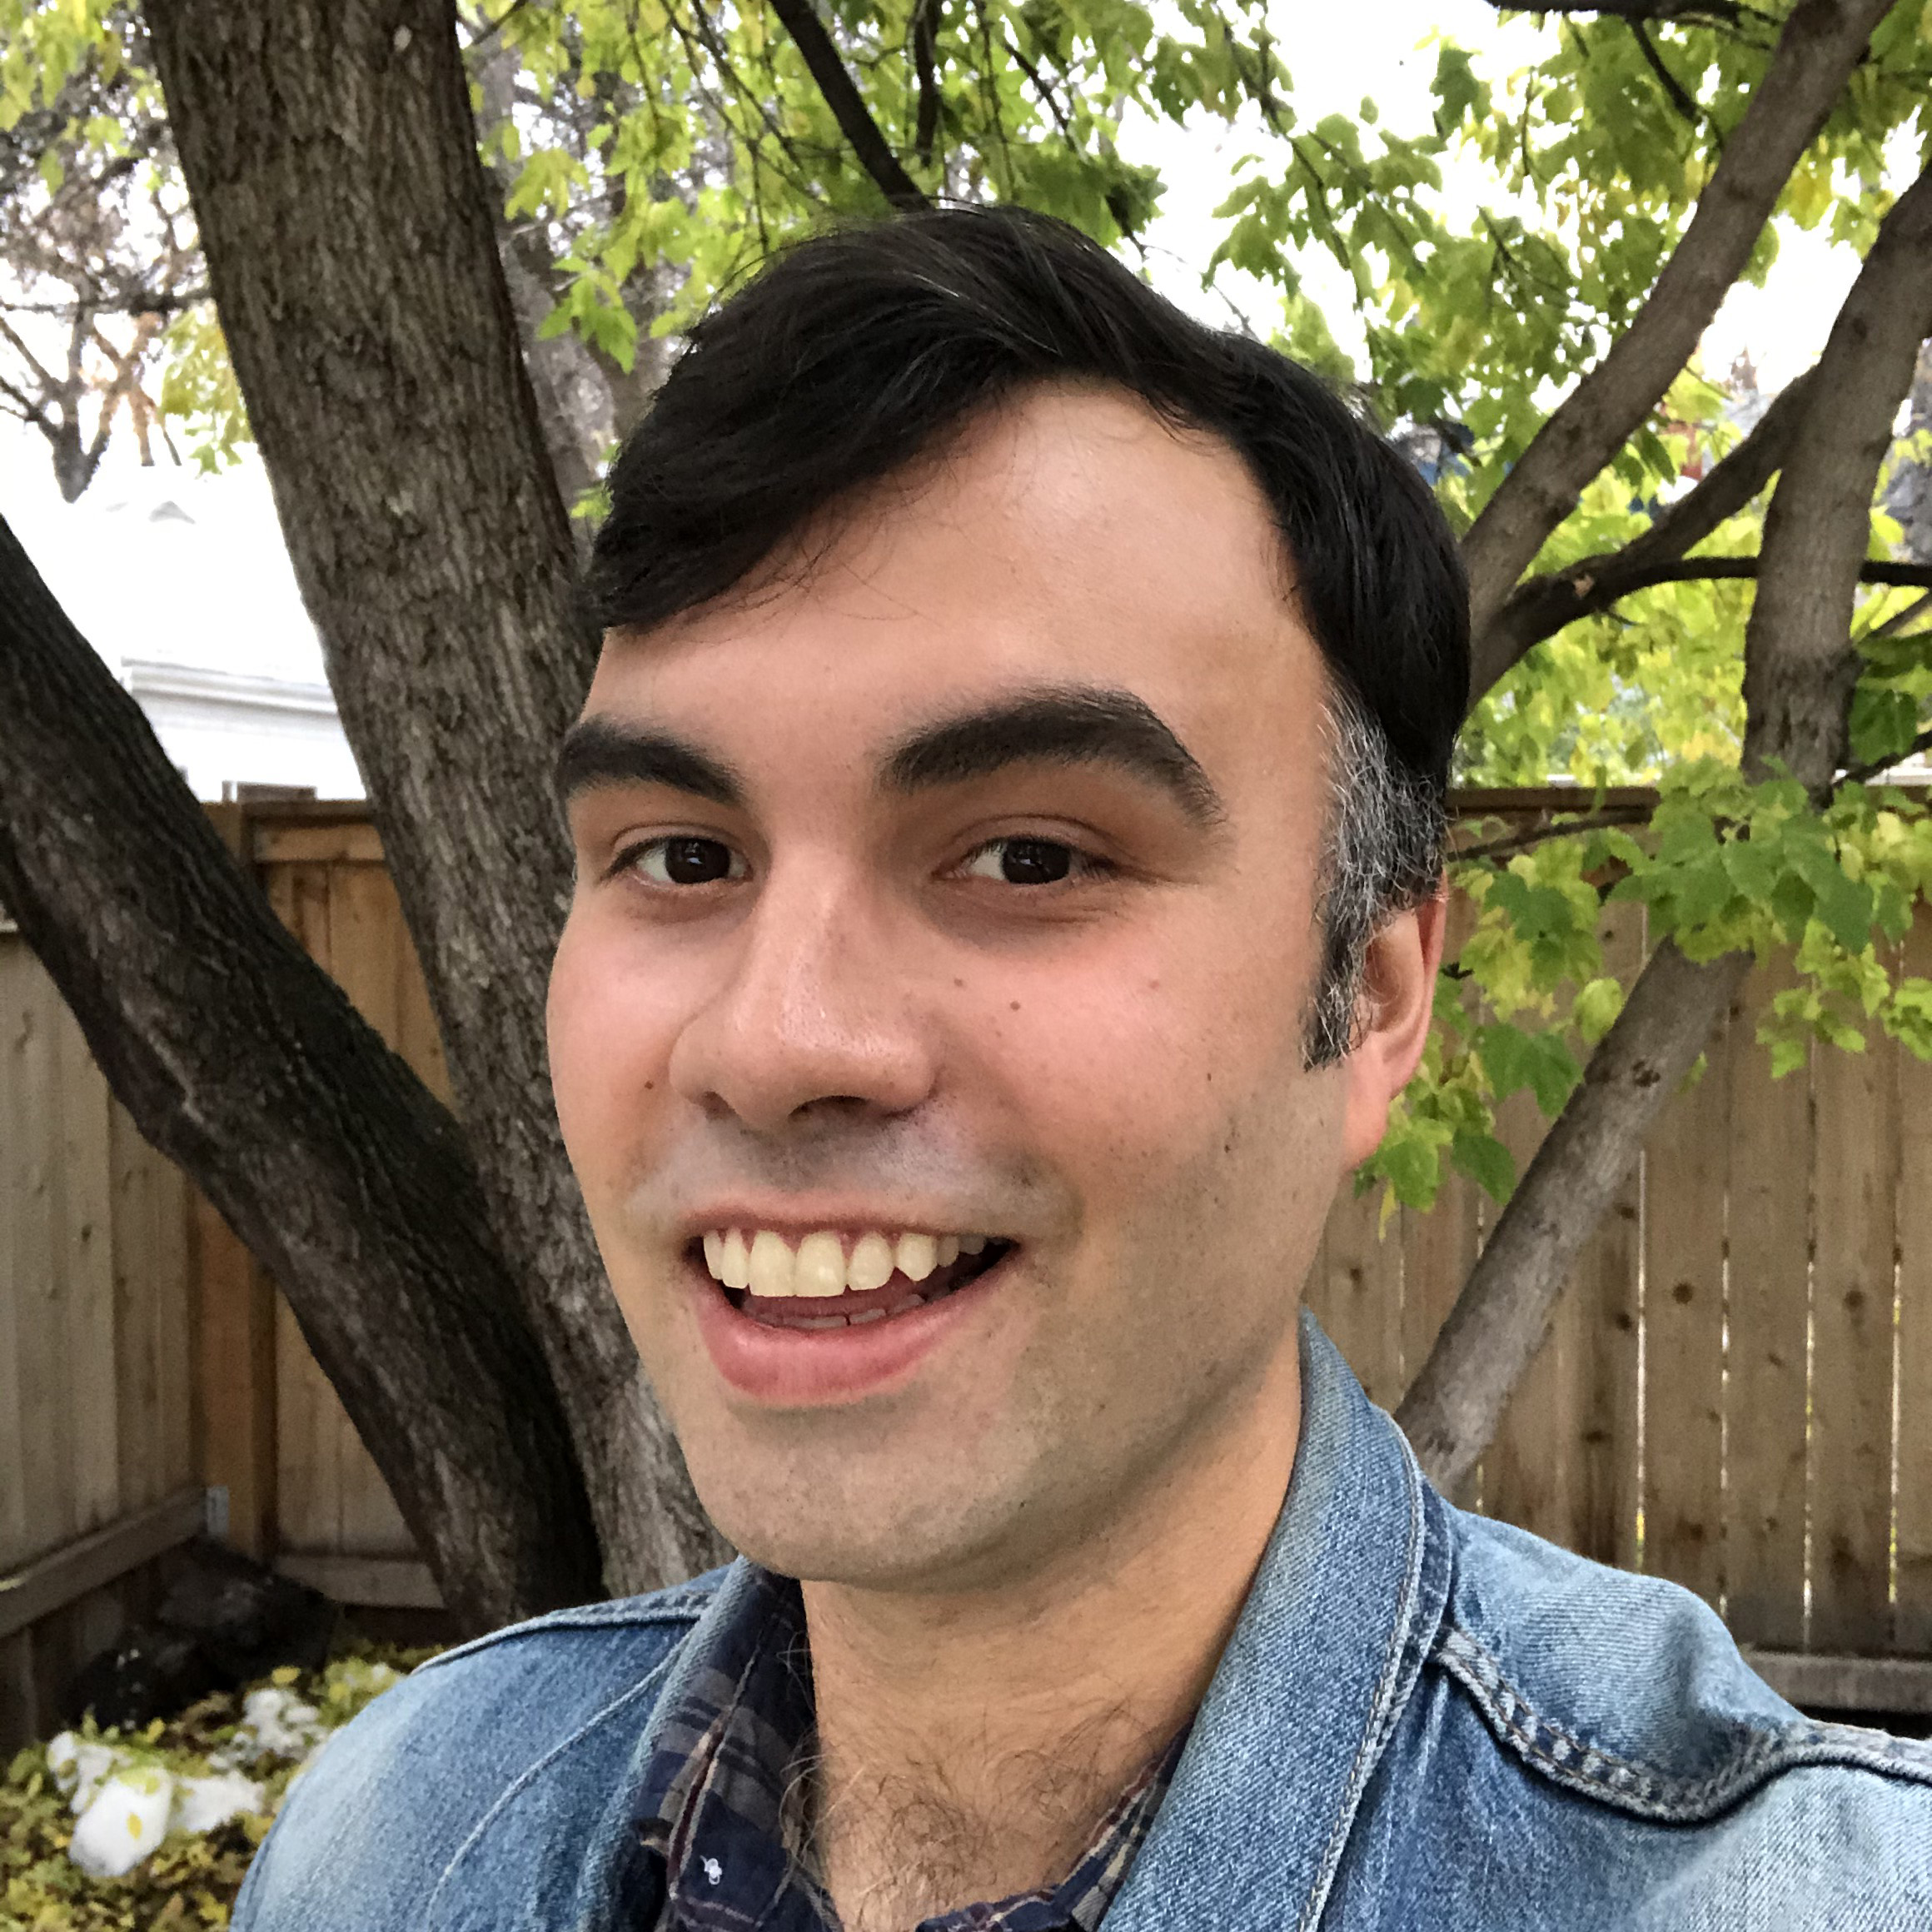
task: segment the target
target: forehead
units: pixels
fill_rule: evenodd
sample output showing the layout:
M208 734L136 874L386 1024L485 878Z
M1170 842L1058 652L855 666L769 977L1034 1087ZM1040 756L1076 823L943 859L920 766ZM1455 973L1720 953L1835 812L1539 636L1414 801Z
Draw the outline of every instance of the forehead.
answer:
M1200 751L1236 756L1245 739L1267 743L1278 756L1317 710L1326 680L1318 651L1297 613L1291 570L1262 495L1237 453L1214 436L1173 429L1136 399L1106 389L1039 389L982 416L916 470L874 485L802 536L759 585L641 634L608 637L586 710L722 725L741 735L764 714L781 720L793 746L898 729L954 701L973 702L1017 688L1080 682L1134 692Z

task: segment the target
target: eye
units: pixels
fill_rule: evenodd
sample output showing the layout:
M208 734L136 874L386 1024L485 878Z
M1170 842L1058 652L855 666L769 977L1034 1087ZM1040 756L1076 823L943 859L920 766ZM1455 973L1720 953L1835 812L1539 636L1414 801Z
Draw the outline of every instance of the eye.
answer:
M992 879L1015 886L1051 885L1076 876L1086 876L1103 869L1103 863L1062 842L1035 837L1015 836L989 840L970 854L960 869L964 876Z
M720 840L695 836L682 835L652 839L630 848L620 859L619 869L634 868L653 884L672 887L694 886L744 878L748 869L741 855Z

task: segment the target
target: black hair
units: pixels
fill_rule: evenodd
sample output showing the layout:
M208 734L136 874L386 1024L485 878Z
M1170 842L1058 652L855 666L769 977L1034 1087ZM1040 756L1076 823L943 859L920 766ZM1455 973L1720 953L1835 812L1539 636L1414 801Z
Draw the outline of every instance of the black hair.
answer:
M1138 396L1170 423L1219 436L1242 458L1269 505L1293 572L1294 598L1337 687L1337 752L1355 759L1365 742L1387 767L1377 781L1412 823L1378 853L1331 851L1325 925L1337 940L1336 873L1377 875L1376 916L1428 895L1439 883L1448 765L1470 680L1467 587L1452 534L1408 461L1308 369L1255 340L1195 322L1069 225L1019 209L955 207L839 228L794 245L702 321L614 466L586 583L595 617L605 629L644 630L739 587L830 505L934 451L973 416L1036 382L1099 381ZM1312 1044L1311 1058L1330 1058L1347 1039Z

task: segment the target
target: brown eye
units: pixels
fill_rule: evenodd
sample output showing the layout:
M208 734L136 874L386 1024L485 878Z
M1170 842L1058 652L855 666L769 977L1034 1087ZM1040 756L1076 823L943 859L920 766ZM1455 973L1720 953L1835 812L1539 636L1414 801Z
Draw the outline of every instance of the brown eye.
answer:
M670 886L694 886L744 877L745 869L742 859L730 847L716 839L687 835L655 839L635 849L630 859L651 884Z
M1074 869L1077 856L1073 849L1062 843L1034 838L1016 837L992 840L974 853L965 869L970 876L995 879L1011 885L1035 886L1057 884L1068 878Z

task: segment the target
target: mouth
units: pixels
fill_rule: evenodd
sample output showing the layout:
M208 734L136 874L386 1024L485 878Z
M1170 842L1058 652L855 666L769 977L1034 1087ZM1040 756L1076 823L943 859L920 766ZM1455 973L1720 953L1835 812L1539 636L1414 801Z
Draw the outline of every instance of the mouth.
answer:
M740 1314L769 1328L822 1332L887 1322L945 1300L993 1271L1015 1248L1014 1242L983 1234L879 1229L816 1230L797 1237L770 1228L731 1227L712 1230L690 1242L686 1258L709 1276L724 1300Z

